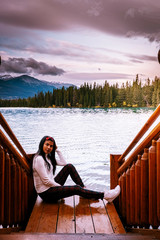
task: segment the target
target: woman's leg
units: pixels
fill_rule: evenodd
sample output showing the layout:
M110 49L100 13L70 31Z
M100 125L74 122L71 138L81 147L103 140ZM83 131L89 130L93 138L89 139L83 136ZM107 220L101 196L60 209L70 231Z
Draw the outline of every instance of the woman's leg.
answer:
M78 195L85 198L90 199L103 199L104 197L104 192L99 192L85 189L82 187L78 185L74 185L76 186L64 186L52 187L46 191L42 193L39 194L41 198L45 201L50 202L55 202L59 200L60 199L71 196L76 195Z
M78 173L75 167L71 164L66 164L68 165L65 165L62 169L57 175L54 179L56 182L63 186L67 179L69 175L70 175L75 184L80 186L83 187L84 187L84 185L81 178Z

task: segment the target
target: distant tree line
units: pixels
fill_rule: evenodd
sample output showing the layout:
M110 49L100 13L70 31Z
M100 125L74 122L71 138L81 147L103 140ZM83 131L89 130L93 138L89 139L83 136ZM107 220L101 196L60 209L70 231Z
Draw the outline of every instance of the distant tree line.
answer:
M140 79L139 81L139 77L137 74L135 79L132 84L128 82L120 87L116 84L109 86L109 83L106 81L104 85L102 86L96 84L90 85L86 83L78 88L73 86L66 89L63 87L60 89L54 89L53 92L49 92L49 91L45 93L41 92L37 93L34 97L29 97L25 99L4 100L0 99L0 107L69 107L87 108L96 107L100 107L104 108L113 107L156 107L160 102L160 79L156 77L154 80L147 79L143 87Z

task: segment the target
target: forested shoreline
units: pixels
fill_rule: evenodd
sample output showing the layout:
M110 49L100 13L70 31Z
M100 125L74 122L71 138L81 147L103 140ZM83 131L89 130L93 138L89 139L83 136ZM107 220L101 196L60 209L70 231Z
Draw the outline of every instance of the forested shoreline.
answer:
M140 79L139 81L139 76L137 75L135 80L133 80L132 84L128 82L119 87L119 84L110 85L106 80L105 85L101 86L95 83L92 86L86 83L78 88L73 86L66 89L63 86L62 89L54 89L53 92L47 92L45 93L41 92L37 93L34 97L30 97L25 99L21 99L7 100L0 99L0 107L63 107L67 108L74 107L83 108L100 107L104 108L113 107L156 107L160 102L160 78L157 77L153 80L147 79L143 87Z

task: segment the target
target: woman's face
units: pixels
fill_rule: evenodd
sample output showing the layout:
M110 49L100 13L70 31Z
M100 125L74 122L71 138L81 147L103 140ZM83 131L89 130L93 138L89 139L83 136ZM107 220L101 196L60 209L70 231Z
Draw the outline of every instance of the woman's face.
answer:
M47 154L51 153L52 152L54 143L50 140L46 140L44 143L43 148L44 153Z

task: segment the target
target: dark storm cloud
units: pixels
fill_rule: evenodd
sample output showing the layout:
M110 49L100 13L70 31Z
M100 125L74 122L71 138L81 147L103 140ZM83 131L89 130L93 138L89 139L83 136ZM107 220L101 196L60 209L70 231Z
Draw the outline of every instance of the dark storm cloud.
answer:
M148 38L149 41L160 41L160 4L159 0L106 0L41 0L27 0L29 1L21 0L8 0L1 2L0 15L0 22L5 24L6 28L10 25L29 29L52 30L65 30L85 26L93 28L114 35L121 36L134 37L138 36Z
M54 66L50 66L43 62L39 62L31 58L27 59L21 58L10 58L7 60L3 60L1 64L0 71L2 73L8 72L9 73L20 73L27 74L31 73L45 75L62 75L64 72L65 71Z

